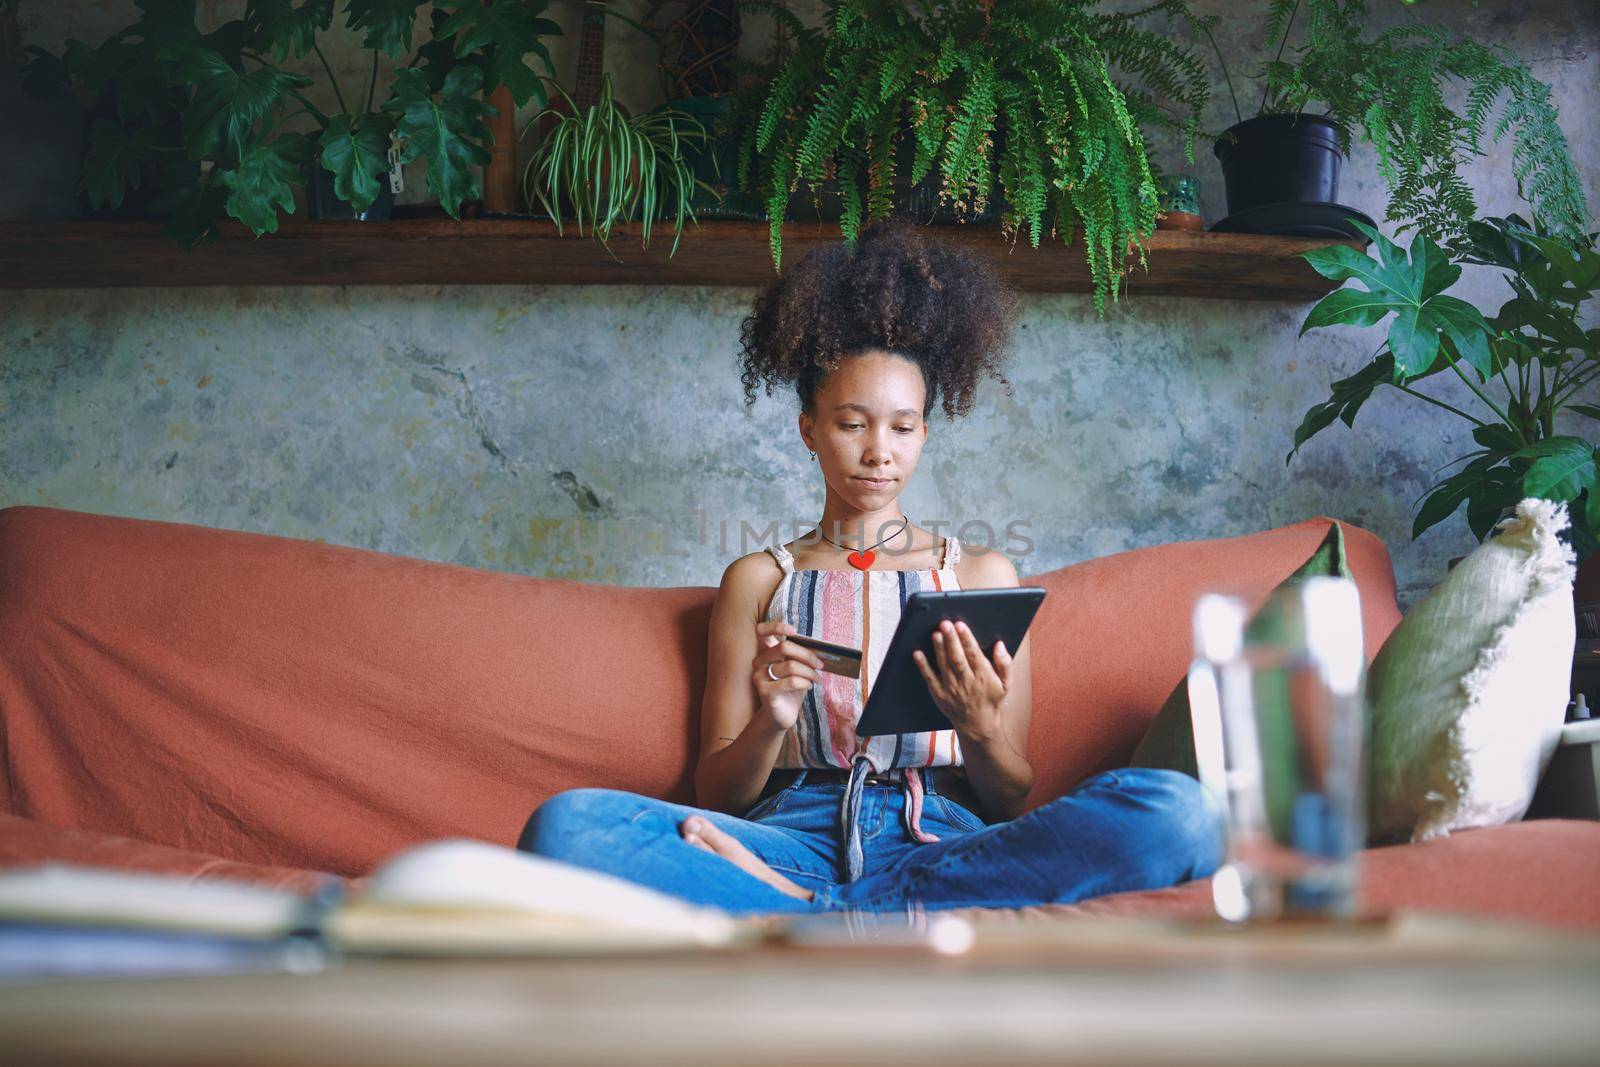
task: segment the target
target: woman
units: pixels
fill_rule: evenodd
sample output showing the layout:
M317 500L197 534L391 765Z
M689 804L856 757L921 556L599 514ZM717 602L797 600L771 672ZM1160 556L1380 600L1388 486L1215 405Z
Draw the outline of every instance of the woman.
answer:
M574 789L551 797L529 818L518 847L617 875L732 912L1018 906L1170 885L1211 874L1223 858L1223 815L1194 778L1172 771L1130 767L1091 777L1069 794L1022 814L1035 777L1025 754L1030 716L1030 647L981 649L965 626L944 623L931 659L918 654L921 673L953 730L858 739L853 730L908 594L918 591L1018 585L1014 565L998 551L970 551L906 520L899 502L918 465L936 399L951 419L968 413L980 373L998 377L1015 303L989 264L895 221L863 229L853 253L840 245L815 251L761 293L741 330L746 401L753 404L755 387L793 383L800 399L799 434L821 471L826 494L819 529L796 541L746 554L725 569L712 612L696 808L613 789ZM798 632L865 649L861 679L821 672L820 658L785 637Z

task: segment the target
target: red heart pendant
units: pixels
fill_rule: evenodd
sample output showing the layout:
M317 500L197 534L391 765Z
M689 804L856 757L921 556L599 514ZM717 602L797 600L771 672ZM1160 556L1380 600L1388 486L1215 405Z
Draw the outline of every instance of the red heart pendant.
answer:
M876 556L875 552L870 550L865 552L857 551L851 553L847 558L847 562L852 566L860 570L865 571L869 569Z

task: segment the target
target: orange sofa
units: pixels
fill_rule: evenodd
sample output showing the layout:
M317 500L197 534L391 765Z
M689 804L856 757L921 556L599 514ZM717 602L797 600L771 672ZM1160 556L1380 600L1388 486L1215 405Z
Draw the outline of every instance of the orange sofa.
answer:
M465 836L511 845L533 807L559 789L602 784L690 803L712 587L628 588L511 575L277 537L36 507L0 509L0 865L62 860L310 888L323 873L357 880L393 850L434 837ZM1050 591L1034 627L1034 717L1028 752L1038 778L1029 806L1049 801L1089 775L1125 764L1150 720L1188 666L1190 605L1203 589L1234 590L1256 605L1320 543L1332 519L1318 518L1247 536L1146 547L1024 578ZM1366 909L1403 907L1515 917L1570 927L1600 928L1600 823L1552 818L1462 832L1428 843L1369 849L1363 856L1361 896ZM1399 620L1390 557L1377 536L1346 524L1346 540L1362 596L1369 658ZM1208 879L1162 890L1119 894L1024 913L1207 912Z

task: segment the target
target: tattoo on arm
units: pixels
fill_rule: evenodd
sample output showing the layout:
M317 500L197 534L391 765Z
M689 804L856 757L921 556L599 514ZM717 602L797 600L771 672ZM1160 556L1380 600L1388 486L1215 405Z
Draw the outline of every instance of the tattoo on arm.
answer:
M722 736L717 739L722 740L735 741L738 739L731 737Z

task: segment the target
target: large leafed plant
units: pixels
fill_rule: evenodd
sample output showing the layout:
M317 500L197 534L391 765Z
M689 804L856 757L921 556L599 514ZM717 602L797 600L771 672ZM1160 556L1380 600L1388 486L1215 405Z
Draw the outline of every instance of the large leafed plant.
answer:
M795 42L792 51L761 67L763 78L741 92L735 107L740 187L755 191L767 204L774 265L781 265L781 230L790 198L804 182L815 196L826 183L836 182L843 202L841 231L852 242L865 218L884 217L893 209L901 140L913 143L908 184L916 185L938 168L941 200L968 214L982 212L998 187L1007 204L1001 223L1011 240L1023 228L1035 248L1046 234L1070 242L1082 237L1098 309L1115 296L1130 248L1143 260L1142 238L1154 228L1160 197L1141 127L1161 124L1191 136L1208 91L1203 63L1169 36L1142 27L1141 19L1161 15L1191 19L1183 0L1161 0L1136 13L1103 13L1092 0L922 0L830 0L821 28L808 27L779 5L747 0L743 10L771 12Z
M1468 526L1481 541L1505 510L1529 494L1569 503L1574 548L1580 560L1600 547L1600 452L1590 438L1556 432L1555 418L1563 409L1600 422L1600 327L1584 327L1593 317L1592 297L1600 284L1600 256L1592 233L1575 245L1517 216L1473 222L1450 256L1425 234L1416 235L1407 251L1373 229L1363 226L1378 250L1375 256L1337 245L1304 255L1327 278L1360 283L1332 292L1312 309L1300 332L1341 324L1372 326L1387 320L1386 338L1366 367L1332 385L1331 399L1310 409L1296 433L1290 460L1304 443L1338 418L1351 427L1358 411L1378 386L1390 386L1468 421L1478 449L1453 461L1466 466L1429 489L1414 520L1413 538L1465 507ZM1462 274L1462 262L1502 269L1513 294L1492 318L1447 291ZM1416 389L1417 383L1441 373L1461 380L1483 410L1473 413Z
M214 238L219 219L235 217L258 235L277 230L280 213L294 211L294 189L313 162L334 173L336 195L361 211L377 197L393 145L401 162L425 159L428 186L446 212L457 216L463 200L479 195L475 167L487 161L491 136L483 118L493 113L481 95L505 84L518 104L547 101L543 81L526 63L534 55L551 74L554 68L540 37L560 33L558 25L540 16L549 0L441 0L431 5L430 37L394 75L385 98L375 109L380 53L397 58L411 54L415 23L424 4L415 0L348 0L343 4L344 30L358 35L373 57L364 95L347 99L318 41L335 23L335 0L248 0L242 16L205 33L197 27L194 0L137 0L142 17L95 48L73 39L59 57L35 47L28 76L35 89L74 88L93 113L81 184L92 207L114 209L144 181L157 181L164 187L147 209L172 215L168 231L188 245ZM314 80L290 67L314 54L340 108L330 115L304 95Z

